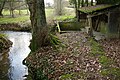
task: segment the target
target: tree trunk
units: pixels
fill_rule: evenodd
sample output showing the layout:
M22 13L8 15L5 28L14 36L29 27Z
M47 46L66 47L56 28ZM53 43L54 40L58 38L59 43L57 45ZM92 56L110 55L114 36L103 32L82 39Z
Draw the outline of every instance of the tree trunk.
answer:
M95 0L98 2L96 3L97 5L101 4L105 4L105 0Z
M19 7L19 15L21 15L21 7ZM18 2L20 6L21 3L22 2Z
M6 0L2 0L1 2L0 0L0 16L3 16L2 12L5 4Z
M93 6L93 0L91 0L91 6Z
M80 0L78 0L78 8L80 8Z
M77 8L78 10L77 3L77 2L78 1L74 0L75 6L75 13L77 18Z
M87 7L88 5L88 0L85 0L85 3Z
M34 52L40 48L40 47L45 46L46 42L47 34L48 34L48 30L46 21L45 10L44 0L27 0L27 1L29 8L30 12L30 16L32 27L32 40L30 46L32 52Z
M63 0L54 0L55 13L55 15L62 15L63 13Z
M14 1L13 3L14 0L13 0L9 2L9 6L10 16L13 17L14 17L14 10L13 8L14 4L13 6Z
M84 7L84 0L82 0L81 3L81 7Z

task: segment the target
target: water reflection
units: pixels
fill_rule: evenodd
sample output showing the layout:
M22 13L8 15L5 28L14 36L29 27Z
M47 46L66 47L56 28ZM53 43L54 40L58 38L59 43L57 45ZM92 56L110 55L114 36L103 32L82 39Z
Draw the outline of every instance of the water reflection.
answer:
M23 32L16 32L6 31L8 32L4 32L8 37L9 40L13 42L13 44L11 48L10 47L9 57L8 57L10 61L10 67L8 73L9 79L12 80L24 80L25 78L26 77L22 77L28 74L28 70L26 66L22 64L22 61L27 57L30 52L30 50L28 46L29 46L30 42L29 42L31 38L31 33Z

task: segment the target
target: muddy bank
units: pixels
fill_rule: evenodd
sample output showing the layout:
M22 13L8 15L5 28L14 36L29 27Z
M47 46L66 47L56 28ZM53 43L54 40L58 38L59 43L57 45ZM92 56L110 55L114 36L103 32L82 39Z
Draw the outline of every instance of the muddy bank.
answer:
M30 32L31 31L31 27L29 25L20 23L7 23L9 24L5 23L7 24L0 24L0 30L4 30L2 31L6 30L13 31L26 31Z
M12 44L12 42L3 36L0 36L0 55L3 53L9 52L8 51Z
M0 79L4 80L8 80L7 74L5 73L7 73L9 68L8 69L9 64L8 55L9 57L8 51L9 53L9 49L12 45L12 42L7 39L3 36L0 36ZM1 34L0 33L0 35L1 35Z

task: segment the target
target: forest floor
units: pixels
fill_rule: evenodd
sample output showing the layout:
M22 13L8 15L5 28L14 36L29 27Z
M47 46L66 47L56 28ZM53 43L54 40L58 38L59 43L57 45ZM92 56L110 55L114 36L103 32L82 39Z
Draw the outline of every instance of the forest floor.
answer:
M49 80L120 80L120 40L118 39L108 39L97 41L90 37L84 32L79 32L73 32L61 34L57 34L57 35L61 41L64 46L59 46L57 50L56 50L52 47L49 46L47 47L42 48L35 53L31 53L27 59L26 58L29 71L29 76L40 80L46 80L46 76Z

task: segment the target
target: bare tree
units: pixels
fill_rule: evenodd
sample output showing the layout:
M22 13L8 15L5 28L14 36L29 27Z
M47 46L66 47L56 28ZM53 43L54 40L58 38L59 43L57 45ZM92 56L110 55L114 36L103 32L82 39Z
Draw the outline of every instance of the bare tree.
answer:
M56 15L62 15L63 13L63 0L54 0L54 4L55 12Z
M2 12L5 4L6 0L0 0L0 16L3 16Z
M81 7L84 7L84 0L81 0Z
M85 0L85 5L88 6L88 0Z
M14 7L13 9L14 5L14 0L8 0L9 8L11 18L12 17L14 17Z
M93 0L91 0L91 6L93 6Z

